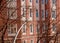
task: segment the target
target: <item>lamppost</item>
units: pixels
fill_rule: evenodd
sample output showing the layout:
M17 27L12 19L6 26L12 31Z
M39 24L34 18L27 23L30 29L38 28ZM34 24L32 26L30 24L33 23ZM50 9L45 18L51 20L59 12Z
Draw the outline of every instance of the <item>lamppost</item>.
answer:
M24 17L20 20L25 21L17 32L15 37L13 43L15 43L16 40L19 33L23 26L24 25L28 22L33 20L32 19L32 18L25 19Z
M19 33L23 26L24 24L25 26L26 22L23 24L22 25L16 34L15 39L14 37L14 42L12 43L16 43L15 42Z

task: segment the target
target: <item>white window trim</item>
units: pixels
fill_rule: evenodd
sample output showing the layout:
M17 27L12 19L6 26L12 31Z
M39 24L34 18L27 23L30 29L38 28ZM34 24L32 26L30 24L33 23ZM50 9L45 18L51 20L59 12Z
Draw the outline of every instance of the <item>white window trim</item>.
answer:
M22 40L23 43L24 43L24 41L27 43L27 40Z
M33 17L32 9L33 8L29 8L29 18L30 17ZM31 13L30 13L30 9L31 9ZM30 15L31 14L31 16Z
M40 40L37 42L40 43Z
M56 3L56 0L52 0L52 4L57 4ZM55 3L53 3L53 2L54 2Z
M46 29L46 25L47 24L43 23L43 31L42 29L43 33Z
M22 0L20 1L23 1L24 3L25 0L24 1Z
M38 33L37 30L38 32L37 28L37 25L38 25L38 29L40 29L40 24L38 24L36 25L36 33ZM40 32L39 31L39 33L40 33Z
M55 30L53 30L53 23L52 26L52 31L57 31L56 30L56 27Z
M12 0L10 2L8 1L7 3L8 3L7 7L17 7L17 0ZM9 2L9 3L8 2Z
M22 15L24 18L26 15L26 11L25 13L26 10L24 5L21 9ZM24 16L23 15L24 12ZM23 10L24 8L24 11Z
M31 1L29 0L30 3L32 3L32 0Z
M42 9L44 14L44 17L42 17L42 20L45 20L45 9Z
M39 9L37 9L38 11L38 17L36 17L36 20L39 20L40 15L39 14Z
M33 10L31 9L33 8L29 8L29 16L28 21L32 21L33 19L33 14L31 10L31 13L32 16L30 16L30 9Z
M22 31L22 35L26 35L26 32L24 32L23 33L23 28ZM26 23L25 25L25 31L26 31ZM23 27L24 27L24 26L23 25Z
M31 43L32 40L33 42L34 43L34 40L32 39L31 38L30 43Z
M16 19L17 17L17 9L16 12L14 7L13 11L14 10L12 13L16 15L12 16L11 17L11 12L9 11L13 9L9 9L8 8L7 14L10 20L11 19Z
M45 4L45 0L44 1L44 3L42 3L42 0L41 0L41 4L44 5Z
M52 4L52 9L55 10L56 10L56 5L54 4Z
M36 3L39 3L39 0L36 0Z
M15 36L17 34L15 33L10 33L12 32L8 33L8 36ZM16 23L14 27L16 27L16 33L17 31L17 25ZM11 26L9 30L11 31Z
M56 20L56 18L54 18L53 19L52 14L51 12L51 16L52 20ZM56 15L56 9L55 11L55 17ZM54 10L52 10L53 13Z
M32 33L30 28L30 34L33 34L34 30L33 28L33 24L29 24L32 25L32 31L33 31Z
M12 13L16 15L14 16L10 16L12 15L8 13L8 11L11 12L8 10L7 13L9 17L9 19L16 19L17 17L17 10L15 11L16 8L17 6L16 0L10 0L12 1L8 3L10 4L7 5L8 8L15 8L12 10L14 10ZM11 9L9 9L11 10L13 9Z
M15 16L11 16L8 18L12 19L16 19L17 17L17 12L16 10L13 14L16 12Z

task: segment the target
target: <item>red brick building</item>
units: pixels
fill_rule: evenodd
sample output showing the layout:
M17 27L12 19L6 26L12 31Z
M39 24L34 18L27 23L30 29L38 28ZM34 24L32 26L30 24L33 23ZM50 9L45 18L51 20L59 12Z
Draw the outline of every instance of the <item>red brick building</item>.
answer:
M30 20L26 22L26 24L22 28L19 34L18 35L16 40L17 43L36 43L37 42L37 37L38 37L37 35L40 27L40 24L39 23L40 21L39 21L39 0L9 0L9 1L7 0L7 2L4 0L6 3L5 3L6 5L5 6L6 8L3 9L4 12L4 14L6 14L3 18L5 18L5 16L6 16L6 19L5 20L6 20L6 27L7 27L7 29L6 28L3 28L3 29L6 29L6 31L4 35L4 41L5 43L13 43L15 36L17 34L18 30L20 29L21 25L23 25L24 22L25 22L25 21L27 19L27 20ZM7 9L5 10L5 9ZM3 21L4 19L2 21ZM9 19L7 20L7 19ZM4 3L4 2L3 3ZM3 4L2 4L3 5ZM2 12L2 11L1 11ZM6 12L5 12L6 11ZM3 14L3 13L2 13ZM2 15L1 15L2 16ZM7 15L7 16L6 15ZM1 19L2 19L2 18ZM4 22L5 22L5 21ZM0 22L1 23L1 22ZM4 24L4 23L3 23ZM3 31L4 32L4 31ZM2 32L1 32L2 33Z
M2 42L1 43L3 42L2 39L2 35L4 39L3 38L4 42L4 43L13 43L14 38L17 32L21 25L21 20L20 22L21 16L21 1L19 0L2 0L2 2L1 6L2 6L0 10L0 22L1 26L0 24L1 28L0 26L1 33L0 31L1 36L0 34L0 39ZM20 34L19 37L21 36ZM4 5L4 6L3 7L3 5Z
M1 15L0 23L2 27L0 27L0 30L3 29L2 33L1 31L0 33L1 35L0 36L2 36L4 31L5 28L6 30L4 36L4 42L7 43L13 43L15 37L18 31L22 25L23 25L23 26L17 37L16 42L17 43L38 43L36 42L41 43L49 43L47 42L52 43L54 43L55 38L49 39L56 33L56 29L57 31L60 27L59 28L60 22L60 13L59 15L60 9L59 10L60 6L59 3L60 1L58 0L7 0L7 3L6 0L3 0L2 5L4 5L1 9L3 10L0 10L0 17ZM24 26L23 24L26 22L26 23ZM3 16L4 19L2 19ZM46 35L46 37L43 36ZM59 35L58 37L60 37Z
M57 32L59 33L60 32L59 29L60 28L59 25L60 25L60 23L59 23L60 21L59 22L60 14L59 14L59 10L60 10L59 7L60 6L59 3L60 1L59 0L39 0L39 9L40 11L39 12L40 13L40 31L41 31L41 34L44 34L45 33L46 37L44 37L44 35L43 35L43 38L42 38L41 37L39 38L41 43L45 43L45 42L48 43L49 42L49 43L53 43L56 42L55 38L54 37L56 36L54 34L56 34ZM59 41L60 39L59 39L60 36L58 35L58 38L57 39L58 41L57 42L59 43ZM43 28L43 27L45 27ZM44 26L45 25L45 26ZM46 32L47 32L47 33ZM54 41L55 40L55 41Z

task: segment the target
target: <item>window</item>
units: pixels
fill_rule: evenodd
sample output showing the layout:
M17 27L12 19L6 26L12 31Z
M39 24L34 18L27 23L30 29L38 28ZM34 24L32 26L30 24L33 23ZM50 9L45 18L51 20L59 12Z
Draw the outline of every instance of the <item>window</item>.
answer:
M23 1L25 0L21 0Z
M10 40L5 40L4 43L12 43L12 41Z
M32 41L31 39L31 43L34 43L33 39Z
M38 3L38 0L36 0L36 3Z
M36 28L37 30L36 29L37 33L40 32L39 28L40 30L40 25L38 23L36 27L38 28Z
M45 0L42 0L41 3L44 4L45 2Z
M46 9L46 17L48 17L48 11Z
M55 4L56 2L56 0L52 0L52 3Z
M8 1L17 1L15 0L5 0Z
M8 6L7 14L9 17L9 19L16 19L17 17L17 12L16 7L17 5L16 0L6 0L8 1L12 1L8 3L7 8Z
M23 41L23 43L26 43L26 41Z
M32 0L29 1L32 2Z
M31 23L30 28L30 33L33 33L33 25Z
M43 43L46 43L46 40L44 38Z
M38 9L36 9L36 17L40 16L38 14Z
M23 17L27 16L26 15L25 12L25 8L23 8Z
M56 16L56 11L52 11L52 18L54 18L55 20Z
M45 24L45 30L47 30L48 29L48 25Z
M12 7L16 8L17 4L17 1L15 0L7 0L7 7L13 8Z
M41 31L45 31L48 30L48 25L45 23L43 23L43 30Z
M8 25L8 34L16 34L17 30L17 24L12 24Z
M46 4L48 4L48 0L45 0Z
M42 18L44 18L44 10L42 10Z
M23 43L27 43L27 41L25 40L23 40Z
M37 42L40 43L40 40Z
M54 32L56 29L56 25L54 24L52 24L52 28Z
M26 33L26 25L23 25L23 33Z
M32 9L30 9L30 17L32 17Z
M16 12L15 8L9 8L8 11L8 15L10 19L16 19L17 17L17 10Z
M43 23L43 31L45 31L45 23Z

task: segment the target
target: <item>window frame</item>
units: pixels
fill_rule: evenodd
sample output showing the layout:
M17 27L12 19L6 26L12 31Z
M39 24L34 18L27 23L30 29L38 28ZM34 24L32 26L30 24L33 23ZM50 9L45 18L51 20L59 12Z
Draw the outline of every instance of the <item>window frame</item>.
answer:
M32 0L29 1L32 2Z
M34 40L31 40L30 43L34 43Z
M52 0L52 4L56 4L56 0Z
M56 31L56 26L53 22L52 26L52 30L55 31Z
M15 36L16 32L17 32L17 24L12 24L8 25L8 35L11 36ZM13 28L13 32L12 31ZM11 28L11 26L12 26L12 27ZM15 30L15 33L14 31ZM15 29L15 28L16 28L16 29Z
M29 12L30 15L28 16L33 17L32 10L32 8L30 8L30 14Z
M23 6L22 10L23 14L22 15L24 18L26 16L25 9Z
M26 43L27 43L27 40L24 40L21 42Z
M33 24L30 24L30 34L33 34L34 29L33 28Z
M39 16L38 9L36 9L36 16L38 19ZM37 14L38 14L38 15L37 16Z
M46 2L43 0L41 0L41 3L44 4Z
M42 12L42 18L45 18L45 13L43 9Z
M40 25L38 23L36 26L36 32L39 33L40 31Z
M51 19L56 19L56 10L54 11L52 11L51 17L53 18Z
M38 0L36 0L36 3L38 3Z
M11 19L16 19L17 17L17 9L15 12L15 8L8 8L7 14L10 20Z
M24 24L22 30L23 35L27 34L26 33L26 24Z
M48 17L49 14L47 9L45 12L45 17Z
M48 4L48 0L45 0L45 4Z

